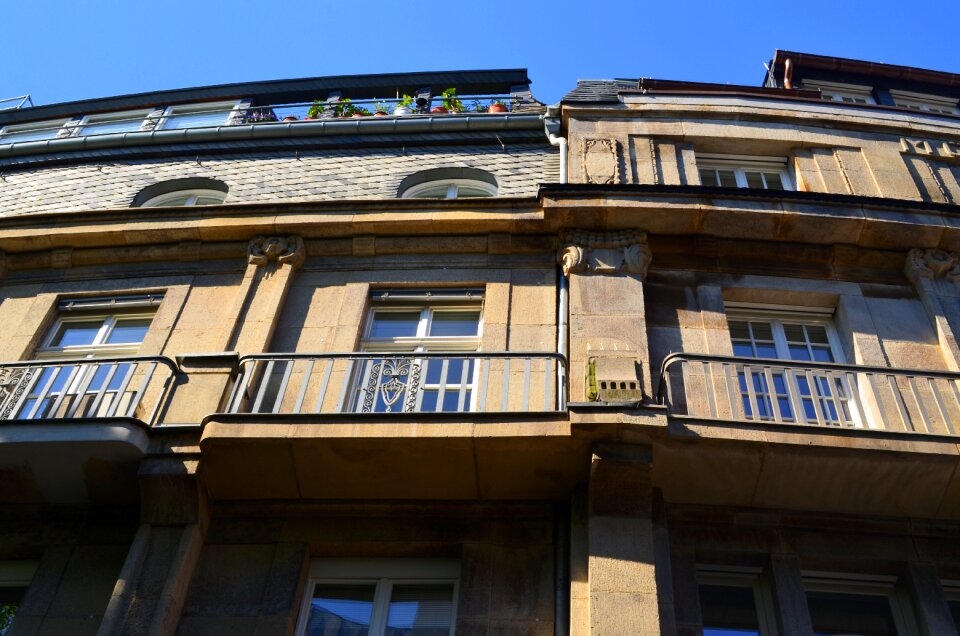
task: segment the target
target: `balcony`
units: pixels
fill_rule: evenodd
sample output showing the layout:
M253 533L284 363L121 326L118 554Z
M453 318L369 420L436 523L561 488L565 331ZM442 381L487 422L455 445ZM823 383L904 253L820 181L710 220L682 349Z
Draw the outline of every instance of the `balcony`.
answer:
M685 354L672 354L664 361L659 396L672 415L749 422L946 435L955 435L960 421L960 373L919 371L837 364Z
M678 353L665 358L657 396L670 415L663 443L655 448L655 479L670 502L710 501L718 505L749 506L885 515L960 518L960 476L960 453L955 438L960 426L960 373Z
M163 357L118 357L95 359L17 362L0 365L0 468L6 476L0 499L8 503L75 503L92 501L98 503L123 503L137 500L136 469L149 441L145 428L154 424L159 410L164 404L177 368L173 362ZM117 488L116 483L129 484L129 488Z
M225 412L207 417L201 442L205 475L212 495L221 498L350 498L357 497L473 499L489 497L548 498L572 486L587 470L584 442L572 439L565 404L566 360L557 353L390 353L274 354L247 356L240 359L240 371Z

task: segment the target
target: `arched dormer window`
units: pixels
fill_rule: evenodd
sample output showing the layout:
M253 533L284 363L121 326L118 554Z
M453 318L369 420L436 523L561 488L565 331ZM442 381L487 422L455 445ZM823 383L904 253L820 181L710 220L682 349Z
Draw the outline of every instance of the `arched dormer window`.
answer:
M146 187L137 194L132 203L132 207L190 206L201 205L213 205L223 203L228 191L228 186L221 181L207 178L185 178L165 181Z
M497 195L498 185L495 176L485 171L473 168L438 168L418 172L405 178L400 184L398 195L403 198L429 198L444 199L468 197L492 197Z

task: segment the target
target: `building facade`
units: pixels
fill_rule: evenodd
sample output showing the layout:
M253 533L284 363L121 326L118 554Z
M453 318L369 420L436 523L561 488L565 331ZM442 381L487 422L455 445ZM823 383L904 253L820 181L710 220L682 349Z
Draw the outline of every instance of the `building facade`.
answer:
M956 634L960 607L960 455L955 436L960 430L960 225L960 78L946 73L778 51L761 87L643 79L583 81L550 108L533 99L525 70L349 76L218 86L0 111L1 360L0 441L0 587L12 634L728 634Z

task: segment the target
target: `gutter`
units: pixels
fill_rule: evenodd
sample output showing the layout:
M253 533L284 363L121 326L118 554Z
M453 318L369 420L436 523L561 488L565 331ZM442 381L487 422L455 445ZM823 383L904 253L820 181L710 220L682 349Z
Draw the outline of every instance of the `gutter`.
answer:
M313 121L261 124L251 124L170 130L145 131L22 142L0 146L0 158L18 156L124 147L137 147L177 143L198 143L224 141L275 139L366 134L373 135L408 133L435 133L478 132L508 130L536 130L542 125L541 114L513 114L493 115L470 115L414 116Z

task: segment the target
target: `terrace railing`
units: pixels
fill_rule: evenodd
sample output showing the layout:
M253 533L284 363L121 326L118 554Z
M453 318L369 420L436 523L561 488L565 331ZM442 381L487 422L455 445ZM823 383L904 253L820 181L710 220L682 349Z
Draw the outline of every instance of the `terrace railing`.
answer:
M246 356L240 359L240 373L228 406L228 413L289 415L355 413L555 412L565 410L566 361L562 355L554 353L430 353L381 353L269 354Z
M910 370L852 365L677 353L667 356L663 363L658 395L661 402L667 406L671 415L745 422L775 423L955 435L960 428L960 374L940 371Z
M118 357L110 358L15 362L0 365L0 420L67 420L97 418L136 418L149 425L154 424L159 410L168 395L176 369L174 362L162 357Z

